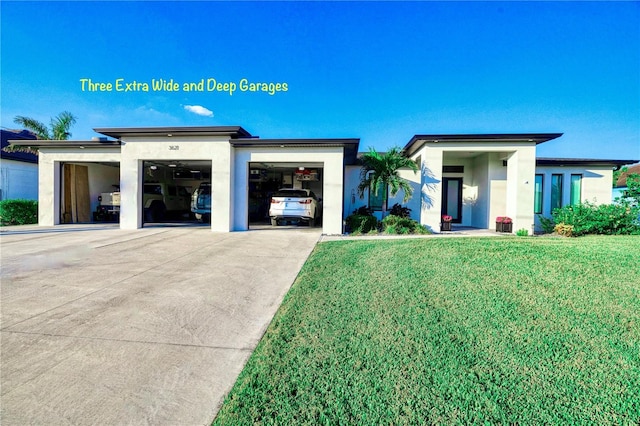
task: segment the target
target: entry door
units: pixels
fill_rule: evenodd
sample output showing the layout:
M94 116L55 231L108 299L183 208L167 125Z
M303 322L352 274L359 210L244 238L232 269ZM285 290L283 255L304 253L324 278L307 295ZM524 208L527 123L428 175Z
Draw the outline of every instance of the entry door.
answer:
M463 178L444 178L443 180L442 203L442 215L448 215L452 217L452 223L461 223L462 217L462 186Z

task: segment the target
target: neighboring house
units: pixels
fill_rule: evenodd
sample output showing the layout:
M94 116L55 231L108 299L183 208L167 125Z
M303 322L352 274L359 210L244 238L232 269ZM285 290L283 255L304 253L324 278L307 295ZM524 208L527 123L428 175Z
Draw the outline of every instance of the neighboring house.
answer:
M640 174L640 163L628 166L626 171L622 172L615 183L612 193L612 200L614 201L620 197L624 197L625 191L628 189L627 184L627 177L632 174Z
M361 200L356 190L361 177L358 157L359 139L259 139L237 125L202 127L103 128L94 130L108 137L89 141L38 141L40 156L40 225L88 221L101 193L119 185L121 192L120 226L124 229L136 229L144 225L142 188L145 182L172 179L193 190L203 181L211 182L212 202L211 229L223 232L247 230L263 213L272 193L280 187L308 188L322 199L322 225L324 234L342 234L343 220L357 208L365 205L379 211L381 198L369 193ZM450 215L459 226L494 229L496 216L512 217L514 231L523 228L530 230L536 225L536 214L550 215L551 207L586 200L600 203L611 202L612 169L638 160L601 160L536 158L536 145L561 137L560 133L530 134L414 135L403 149L421 168L420 173L400 172L413 184L414 196L406 205L412 209L412 217L437 232L442 214ZM389 200L389 207L402 199L403 193Z
M37 139L35 135L27 130L18 131L1 129L0 166L0 200L11 199L23 199L38 200L38 156L32 153L12 152L5 152L4 148L9 145L9 140L32 140Z

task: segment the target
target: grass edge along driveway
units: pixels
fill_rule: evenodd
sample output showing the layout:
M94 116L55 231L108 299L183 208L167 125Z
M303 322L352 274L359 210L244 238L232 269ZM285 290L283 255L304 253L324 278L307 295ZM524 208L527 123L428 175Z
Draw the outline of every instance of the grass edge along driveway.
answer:
M639 424L640 415L640 237L599 237L576 238L426 239L327 242L318 245L305 264L266 333L238 379L213 424L463 424L474 423L567 424Z

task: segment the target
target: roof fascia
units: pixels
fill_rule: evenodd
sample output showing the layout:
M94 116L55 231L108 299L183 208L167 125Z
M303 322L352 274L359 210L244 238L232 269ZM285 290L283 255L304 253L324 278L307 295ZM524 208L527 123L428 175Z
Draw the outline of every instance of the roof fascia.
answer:
M195 127L142 127L120 128L94 128L95 132L118 139L129 136L179 136L183 135L196 136L210 136L221 135L228 136L232 138L251 138L252 135L240 126L199 126Z
M416 135L407 143L403 149L409 156L423 145L427 143L463 143L461 144L482 142L495 143L528 143L535 142L536 145L555 139L563 135L563 133L511 133L507 134L446 134L424 135Z

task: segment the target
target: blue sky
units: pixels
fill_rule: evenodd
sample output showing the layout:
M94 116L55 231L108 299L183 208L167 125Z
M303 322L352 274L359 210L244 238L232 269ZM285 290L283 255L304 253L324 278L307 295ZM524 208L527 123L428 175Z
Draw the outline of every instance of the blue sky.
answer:
M628 159L640 159L640 2L262 2L2 2L1 127L14 128L13 117L24 114L48 123L50 118L67 109L79 118L71 133L74 140L94 137L93 127L240 125L253 134L265 138L361 137L361 150L404 146L414 134L467 133L563 132L563 138L538 146L538 156ZM238 86L233 94L216 91L185 92L183 82L217 82L286 83L288 91L274 93L242 91ZM178 91L82 91L80 80L84 78L97 82L151 83L152 79L172 79L181 85Z

